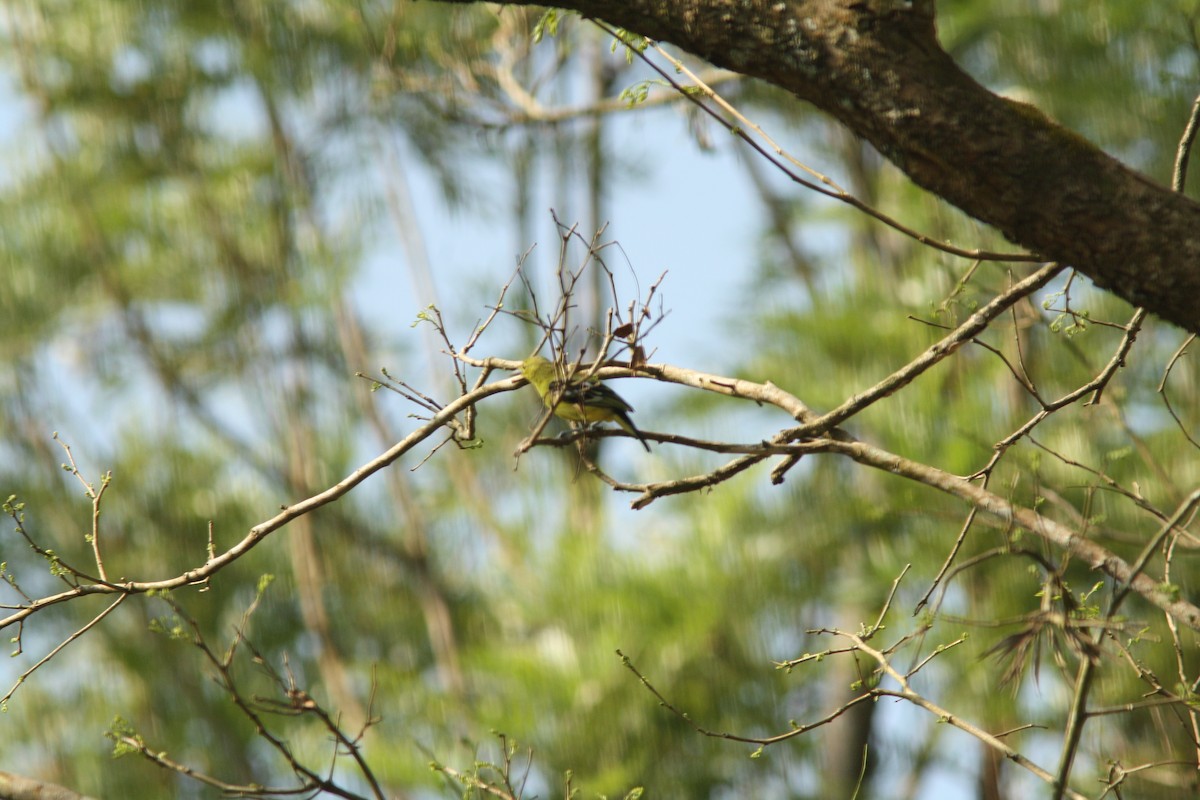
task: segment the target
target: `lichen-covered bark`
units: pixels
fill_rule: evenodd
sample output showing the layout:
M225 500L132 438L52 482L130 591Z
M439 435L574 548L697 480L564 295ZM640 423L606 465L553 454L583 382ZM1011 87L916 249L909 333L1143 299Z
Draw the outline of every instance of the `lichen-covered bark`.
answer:
M991 94L957 67L937 44L931 0L568 0L559 5L683 48L720 66L769 81L833 115L905 171L913 180L1042 257L1074 266L1106 289L1190 331L1200 332L1200 205L1121 165L1079 136L1054 123L1032 107Z

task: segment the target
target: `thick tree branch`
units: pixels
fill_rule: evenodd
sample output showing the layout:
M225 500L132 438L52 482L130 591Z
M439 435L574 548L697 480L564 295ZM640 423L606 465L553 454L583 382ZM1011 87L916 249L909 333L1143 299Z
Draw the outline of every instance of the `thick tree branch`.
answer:
M1113 293L1191 331L1200 333L1200 205L1129 169L1076 134L1054 123L1034 107L991 94L956 65L937 43L932 2L909 3L892 0L568 0L559 5L653 38L672 43L721 67L769 81L829 113L872 144L916 182L1045 258L1073 266Z
M95 800L67 788L53 784L32 779L6 772L0 772L0 800Z

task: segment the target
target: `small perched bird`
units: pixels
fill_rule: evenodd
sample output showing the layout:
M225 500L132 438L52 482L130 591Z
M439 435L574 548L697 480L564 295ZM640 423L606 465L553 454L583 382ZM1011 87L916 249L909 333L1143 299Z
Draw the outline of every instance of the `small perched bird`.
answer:
M589 423L612 421L639 440L648 453L650 448L644 436L633 423L628 414L634 409L613 390L595 379L573 381L565 387L553 363L538 355L532 355L522 362L521 371L526 380L534 387L547 407L551 407L558 417L574 422Z

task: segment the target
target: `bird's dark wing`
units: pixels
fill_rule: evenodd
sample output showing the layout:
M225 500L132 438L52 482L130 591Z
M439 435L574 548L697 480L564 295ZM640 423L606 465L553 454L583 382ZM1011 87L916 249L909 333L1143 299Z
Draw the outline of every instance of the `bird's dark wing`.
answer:
M611 389L601 383L589 382L572 382L563 389L563 382L559 380L551 381L550 389L551 394L558 397L560 403L582 406L608 409L616 412L629 412L634 410L627 402Z

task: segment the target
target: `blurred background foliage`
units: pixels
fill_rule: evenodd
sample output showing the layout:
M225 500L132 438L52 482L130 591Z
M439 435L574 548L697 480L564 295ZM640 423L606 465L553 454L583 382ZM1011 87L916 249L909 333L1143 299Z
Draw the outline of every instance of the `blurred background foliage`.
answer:
M363 314L363 293L395 292L417 307L433 301L464 331L506 278L495 271L449 276L428 265L429 240L485 225L511 228L513 256L533 244L543 190L584 231L659 223L623 217L608 199L667 148L737 148L686 110L642 136L645 153L616 151L611 132L646 113L556 114L613 97L646 77L594 29L568 17L557 36L534 44L535 12L401 2L42 1L7 4L2 41L15 122L0 184L0 351L0 494L19 496L33 537L79 566L89 563L90 508L53 432L70 444L88 481L113 471L101 521L110 577L160 579L204 562L209 522L219 551L278 508L329 486L412 427L405 402L353 376L385 366L446 401L451 390L435 342ZM264 574L275 576L248 630L254 645L354 727L376 714L365 752L391 797L461 795L427 765L497 758L497 730L533 752L529 794L558 795L569 769L586 797L644 786L651 797L850 797L866 763L864 796L1029 796L1029 779L1001 769L972 741L903 706L863 705L834 724L766 750L706 737L663 709L614 654L619 647L669 700L704 728L761 738L819 718L850 698L870 666L842 657L784 672L772 664L833 645L808 629L871 623L906 563L887 637L929 627L902 656L914 662L967 632L968 642L936 658L917 683L938 702L992 731L1039 724L1010 743L1051 766L1079 653L1046 645L1021 681L996 689L1009 662L987 653L1063 592L1083 603L1097 575L988 518L975 521L958 559L994 555L950 576L942 600L911 616L966 519L966 508L925 488L828 457L807 457L778 488L754 471L709 493L663 501L638 514L594 486L570 453L536 449L513 471L511 453L537 413L524 391L482 409L483 447L398 464L342 501L292 523L203 588L173 596L217 651L226 646ZM1014 279L1003 265L974 269L786 184L745 150L741 175L761 200L741 297L714 301L711 322L728 330L726 353L682 350L681 365L777 383L825 410L898 368ZM118 716L160 751L226 781L279 783L288 773L223 694L194 646L158 631L178 621L162 600L136 597L31 677L5 705L0 769L43 777L98 797L218 797L217 792L131 757L114 762L104 733ZM963 0L938 4L944 46L985 85L1030 102L1165 184L1197 82L1197 3L991 3ZM1079 527L1129 558L1191 489L1200 461L1162 402L1158 384L1183 334L1152 320L1098 403L1067 407L1006 453L990 480L992 490ZM856 436L957 474L985 467L996 443L1039 410L997 354L1022 367L1048 400L1091 380L1113 354L1132 309L1076 280L1061 279L980 337L995 350L971 346L848 424ZM1004 248L996 235L921 192L849 134L767 86L724 80L720 90L872 204L929 234L972 246ZM1097 718L1087 728L1079 781L1106 773L1107 761L1195 760L1187 722L1174 710ZM785 421L712 395L664 391L642 425L751 442ZM22 651L3 674L13 679L105 606L99 598L41 613L20 631ZM627 441L604 439L599 457L613 469L664 478L720 463L662 446L643 459ZM1130 601L1130 657L1173 686L1177 656L1158 616ZM15 533L0 539L5 571L33 596L59 587ZM1096 705L1135 702L1148 686L1114 658L1099 675ZM1140 773L1137 797L1194 797L1185 766ZM1197 431L1195 362L1182 357L1168 382L1187 431ZM331 755L322 729L280 718L282 734L316 766ZM383 240L409 275L381 288L364 267ZM508 357L532 347L535 332L511 324L482 347ZM421 230L413 209L438 203L454 209L458 232ZM1196 570L1184 552L1171 579L1192 597ZM553 257L527 261L536 287L552 286ZM248 659L234 667L249 691L270 692ZM579 300L593 321L607 301L594 289ZM1195 674L1194 639L1177 657ZM1057 313L1068 304L1094 323Z

